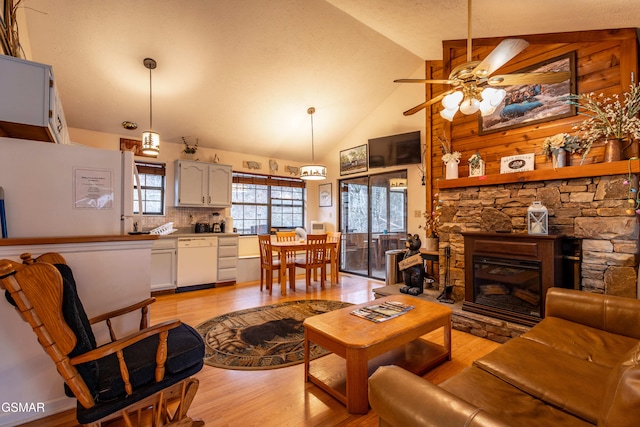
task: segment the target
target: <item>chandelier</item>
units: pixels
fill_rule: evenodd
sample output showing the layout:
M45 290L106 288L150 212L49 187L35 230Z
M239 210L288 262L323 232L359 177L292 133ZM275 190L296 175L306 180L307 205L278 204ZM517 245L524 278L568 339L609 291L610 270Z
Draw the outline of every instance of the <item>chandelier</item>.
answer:
M148 131L143 132L142 137L142 153L146 155L158 155L159 153L160 139L159 134L152 130L152 79L151 74L152 70L156 68L157 64L155 60L150 58L145 58L143 61L144 66L149 70L149 76L150 86L149 93L150 93L149 100L150 108L149 106L150 118L150 126Z
M312 160L312 164L306 165L300 167L300 178L304 180L321 180L326 179L327 173L326 167L322 165L315 164L314 153L314 144L313 121L313 115L315 112L315 107L310 107L306 112L310 115L311 121L311 138Z

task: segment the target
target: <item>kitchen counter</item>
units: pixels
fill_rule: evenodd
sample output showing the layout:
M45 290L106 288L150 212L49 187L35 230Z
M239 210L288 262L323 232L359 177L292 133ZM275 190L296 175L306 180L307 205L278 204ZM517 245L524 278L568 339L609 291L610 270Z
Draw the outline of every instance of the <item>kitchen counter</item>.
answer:
M166 235L159 235L158 237L161 239L181 238L202 237L237 237L240 235L237 233L203 233L183 232L179 231L174 233Z
M72 236L21 238L12 238L0 239L0 246L12 246L35 245L61 244L76 243L88 243L111 242L127 242L147 240L154 240L158 238L158 235L144 234L139 234L137 235L108 235Z

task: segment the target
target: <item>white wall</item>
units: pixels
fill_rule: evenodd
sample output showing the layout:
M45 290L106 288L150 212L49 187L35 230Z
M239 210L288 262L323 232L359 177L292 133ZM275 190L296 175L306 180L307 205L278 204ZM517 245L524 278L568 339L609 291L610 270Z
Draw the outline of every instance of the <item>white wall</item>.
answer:
M365 144L372 138L420 130L423 144L426 132L426 123L424 110L411 116L403 116L403 112L424 101L424 89L422 85L399 84L398 89L373 111L361 123L357 124L347 137L336 145L333 149L319 160L328 167L328 177L326 181L313 182L308 185L307 203L308 211L308 221L315 220L324 221L329 224L328 230L334 231L338 220L338 180L346 177L340 177L339 168L339 151ZM364 173L349 175L348 178L396 170L407 169L408 175L408 232L413 234L418 233L424 238L424 231L417 226L423 223L422 217L426 204L425 196L427 191L421 184L421 174L417 165L410 165L390 168L374 168ZM318 207L318 184L332 182L332 207ZM423 65L407 78L424 78L425 73ZM415 211L420 211L419 217L414 216Z

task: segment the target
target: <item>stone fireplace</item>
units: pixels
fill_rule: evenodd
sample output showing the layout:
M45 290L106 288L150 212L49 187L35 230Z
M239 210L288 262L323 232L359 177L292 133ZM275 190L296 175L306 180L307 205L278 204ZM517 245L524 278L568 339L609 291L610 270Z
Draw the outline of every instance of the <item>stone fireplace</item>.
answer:
M451 254L451 267L449 275L453 298L459 301L465 298L465 270L471 267L466 264L463 232L482 232L495 231L526 234L527 223L526 219L527 209L535 199L542 202L549 209L549 232L580 243L580 265L575 269L581 273L576 282L583 291L637 298L638 256L638 215L629 210L629 187L637 188L636 176L630 184L627 175L607 175L531 182L483 183L474 187L471 178L459 179L464 185L453 185L444 180L438 197L441 202L440 247L449 246ZM565 287L575 287L572 282Z

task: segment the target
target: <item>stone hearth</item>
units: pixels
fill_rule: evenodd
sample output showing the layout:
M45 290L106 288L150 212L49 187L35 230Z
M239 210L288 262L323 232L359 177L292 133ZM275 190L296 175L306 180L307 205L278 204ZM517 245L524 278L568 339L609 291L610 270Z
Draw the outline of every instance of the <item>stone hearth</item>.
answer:
M638 232L638 215L629 212L627 175L622 175L580 178L563 180L542 181L444 189L439 192L442 208L440 227L440 248L450 245L451 253L449 284L453 286L453 299L464 300L465 285L464 240L461 233L467 231L510 231L516 233L526 233L527 221L527 209L533 201L540 200L549 210L549 230L551 234L562 234L570 238L582 239L581 289L590 292L637 298ZM637 182L631 182L632 188L637 188ZM441 266L440 277L444 277L444 272Z

